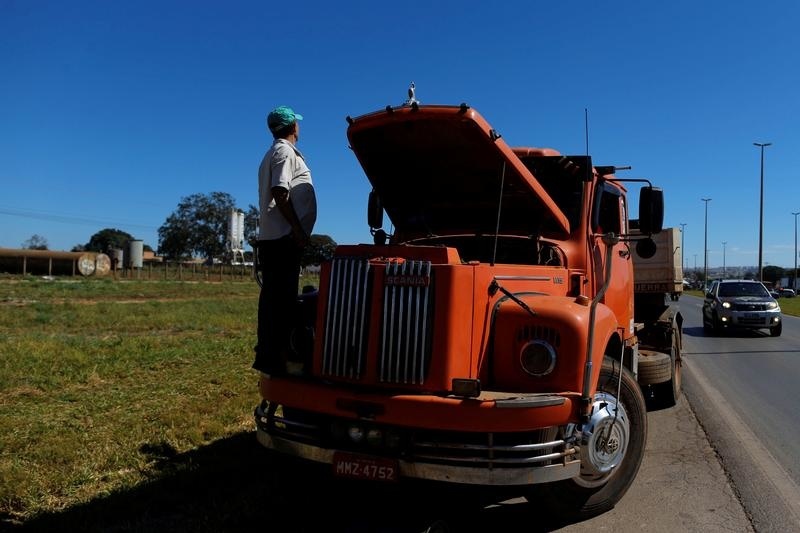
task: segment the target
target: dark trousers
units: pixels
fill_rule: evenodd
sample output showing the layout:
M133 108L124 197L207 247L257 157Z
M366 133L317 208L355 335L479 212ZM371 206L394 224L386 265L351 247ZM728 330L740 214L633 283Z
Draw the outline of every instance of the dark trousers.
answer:
M289 343L289 337L296 306L302 249L297 247L290 235L280 239L259 241L257 247L259 267L262 273L262 285L259 297L257 334L259 343L255 346L255 359L253 368L269 374L285 374L286 359Z

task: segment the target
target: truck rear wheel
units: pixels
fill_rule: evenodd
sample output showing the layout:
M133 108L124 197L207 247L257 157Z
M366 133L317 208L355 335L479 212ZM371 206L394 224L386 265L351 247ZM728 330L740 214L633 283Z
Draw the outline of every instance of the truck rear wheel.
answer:
M603 513L613 508L626 492L634 480L642 462L647 434L646 404L640 388L630 371L621 367L620 363L607 357L603 361L595 400L606 398L619 402L620 419L624 416L625 423L615 419L612 426L599 429L610 429L609 445L619 445L613 453L622 452L618 464L603 474L582 466L581 475L576 478L532 487L525 498L532 504L551 511L559 517L586 519ZM606 449L582 449L581 454L584 459L590 454L601 456L610 452ZM617 399L620 371L622 375L620 393Z
M671 374L670 379L666 382L655 385L654 393L657 406L663 408L675 406L680 396L682 387L681 368L681 352L679 336L677 332L673 331L670 357L671 367Z

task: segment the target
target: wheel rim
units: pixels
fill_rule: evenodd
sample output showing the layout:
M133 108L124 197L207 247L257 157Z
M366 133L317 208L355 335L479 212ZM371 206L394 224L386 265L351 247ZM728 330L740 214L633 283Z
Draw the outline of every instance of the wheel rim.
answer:
M581 474L575 481L582 486L591 488L605 484L608 480L614 474L624 458L630 438L630 423L624 407L613 395L600 391L595 396L591 420L582 429L581 452Z

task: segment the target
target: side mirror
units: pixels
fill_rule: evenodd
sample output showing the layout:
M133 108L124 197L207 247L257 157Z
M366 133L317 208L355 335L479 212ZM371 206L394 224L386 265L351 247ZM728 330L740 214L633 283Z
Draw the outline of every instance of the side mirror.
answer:
M654 240L648 237L637 241L636 244L636 252L638 256L644 259L648 259L652 258L655 254L657 250L657 246L654 241Z
M367 215L368 219L368 224L371 229L380 229L383 225L383 210L381 201L376 191L374 189L369 193L368 206L368 211Z
M663 227L664 205L663 194L663 190L652 186L647 186L640 189L639 204L639 228L642 234L651 235L660 232Z

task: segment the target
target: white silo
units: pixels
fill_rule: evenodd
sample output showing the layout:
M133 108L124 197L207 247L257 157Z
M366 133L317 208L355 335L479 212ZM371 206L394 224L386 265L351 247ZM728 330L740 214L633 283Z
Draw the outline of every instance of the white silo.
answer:
M128 243L129 246L128 263L127 267L141 269L143 266L143 240L130 240Z
M244 262L244 214L241 210L231 209L228 222L227 243L227 247L230 253L232 263L236 264L240 261Z

